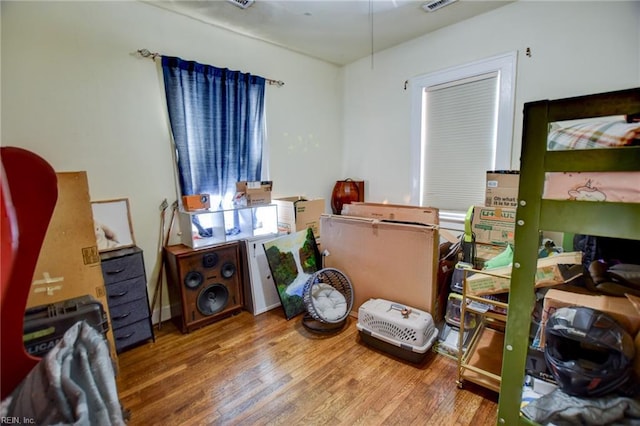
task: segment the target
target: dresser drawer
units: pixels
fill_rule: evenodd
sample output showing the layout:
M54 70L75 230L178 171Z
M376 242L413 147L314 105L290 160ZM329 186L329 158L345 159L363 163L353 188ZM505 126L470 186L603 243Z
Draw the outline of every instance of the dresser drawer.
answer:
M118 329L113 330L115 339L116 351L119 352L131 345L153 338L152 330L148 319L145 319Z
M112 328L115 330L136 322L149 317L149 309L146 297L115 306L110 309Z
M137 277L105 286L106 288L108 302L110 313L117 306L134 300L147 297L146 286L146 281L144 276Z
M106 285L117 282L144 275L144 265L142 255L140 252L129 255L102 261L102 267L104 279Z

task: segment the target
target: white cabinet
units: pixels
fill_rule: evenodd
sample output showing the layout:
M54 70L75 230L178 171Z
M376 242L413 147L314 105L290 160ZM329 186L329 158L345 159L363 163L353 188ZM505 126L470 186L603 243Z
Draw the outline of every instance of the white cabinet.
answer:
M245 308L254 315L258 315L281 305L280 299L274 282L271 273L263 246L264 243L274 238L273 237L245 240L247 261L249 275L245 282Z

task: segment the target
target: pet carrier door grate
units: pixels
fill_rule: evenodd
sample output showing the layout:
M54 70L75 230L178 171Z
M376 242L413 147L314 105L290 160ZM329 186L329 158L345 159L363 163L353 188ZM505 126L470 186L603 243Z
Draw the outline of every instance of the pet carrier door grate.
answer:
M425 327L423 330L422 336L419 336L419 332L412 327L401 327L386 320L382 320L377 318L371 314L366 314L360 323L370 330L401 342L405 342L414 345L425 340L431 330Z

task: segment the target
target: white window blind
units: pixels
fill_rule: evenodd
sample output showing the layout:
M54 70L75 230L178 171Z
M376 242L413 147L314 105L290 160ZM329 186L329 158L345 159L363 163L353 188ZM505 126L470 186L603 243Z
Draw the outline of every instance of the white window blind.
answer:
M414 204L439 208L441 219L451 223L461 223L467 210L470 206L484 203L486 171L511 169L511 156L514 110L516 51L415 77L409 80L411 89L412 200Z
M484 200L485 172L495 168L496 135L498 94L498 73L490 73L470 79L466 79L439 86L435 86L424 90L424 98L425 147L423 151L424 179L422 199L427 206L436 206L443 210L462 211L475 204L483 204Z

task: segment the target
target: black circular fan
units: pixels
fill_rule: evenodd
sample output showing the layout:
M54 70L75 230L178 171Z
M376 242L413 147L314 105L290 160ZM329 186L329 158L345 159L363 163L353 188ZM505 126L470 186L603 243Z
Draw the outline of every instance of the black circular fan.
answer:
M306 282L303 291L303 301L307 311L303 318L303 324L308 330L316 332L332 332L340 330L345 324L353 305L354 298L352 285L346 275L334 268L324 268L313 274Z

